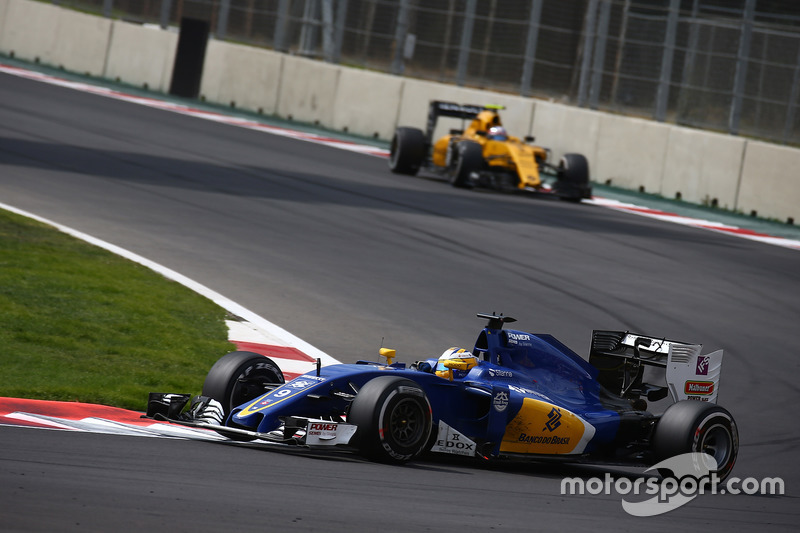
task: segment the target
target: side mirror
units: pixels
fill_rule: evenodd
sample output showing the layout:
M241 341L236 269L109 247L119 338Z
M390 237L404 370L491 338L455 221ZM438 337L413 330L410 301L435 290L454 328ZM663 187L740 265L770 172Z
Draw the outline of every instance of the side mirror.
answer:
M392 364L393 360L396 356L396 350L387 348L380 348L379 355L387 359L387 364L390 365Z

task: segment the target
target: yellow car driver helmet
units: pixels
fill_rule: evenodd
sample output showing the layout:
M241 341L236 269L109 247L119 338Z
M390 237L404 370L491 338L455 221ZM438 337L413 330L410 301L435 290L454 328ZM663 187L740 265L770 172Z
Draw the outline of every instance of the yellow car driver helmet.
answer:
M478 365L478 358L469 351L463 348L451 347L446 350L439 358L435 370L435 374L440 377L451 380L455 377L460 378L464 377L472 368Z

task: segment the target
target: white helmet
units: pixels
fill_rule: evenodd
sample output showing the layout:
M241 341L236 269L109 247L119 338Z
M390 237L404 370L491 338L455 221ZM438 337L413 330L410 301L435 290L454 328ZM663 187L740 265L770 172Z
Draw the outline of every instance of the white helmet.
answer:
M504 127L500 126L493 126L488 130L487 138L491 140L508 140L508 135Z

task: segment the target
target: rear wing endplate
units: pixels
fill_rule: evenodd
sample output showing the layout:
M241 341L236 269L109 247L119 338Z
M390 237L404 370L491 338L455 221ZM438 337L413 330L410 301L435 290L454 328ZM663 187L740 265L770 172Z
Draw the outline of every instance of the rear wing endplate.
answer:
M637 366L647 365L665 368L668 388L674 401L690 399L716 403L718 392L723 354L723 350L718 350L709 354L701 355L702 344L694 344L626 332L594 330L592 337L592 343L589 362L598 368L602 374L613 371L615 365L608 363L613 360Z

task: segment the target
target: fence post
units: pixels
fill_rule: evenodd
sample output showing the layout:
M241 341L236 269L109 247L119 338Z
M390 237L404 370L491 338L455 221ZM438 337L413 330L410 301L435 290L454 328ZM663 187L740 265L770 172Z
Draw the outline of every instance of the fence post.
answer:
M598 0L590 0L586 10L585 18L581 67L577 105L582 108L585 104L588 90L588 85L591 67L592 50L594 45L597 9Z
M286 38L288 19L289 0L279 0L276 19L274 35L275 35L273 45L275 49L280 52L285 52L289 49L286 43Z
M656 102L655 119L660 122L665 122L668 103L672 73L672 69L675 46L677 25L680 7L680 0L671 0L670 2L667 22L667 26L664 43L662 57L660 78L656 98Z
M796 108L796 103L800 89L800 46L798 46L798 52L796 64L793 77L792 85L788 102L788 106L782 141L787 144L792 133L794 123Z
M591 109L597 109L602 85L602 79L605 60L605 54L610 14L611 4L611 0L602 0L602 5L600 11L600 17L597 25L596 40L593 52L592 78L589 93L589 105Z
M629 14L631 0L625 0L623 6L622 20L621 21L613 74L613 79L609 101L612 107L616 107L617 96L622 65L622 58L625 47L627 29Z
M104 17L109 18L111 18L112 14L113 6L113 0L103 0L103 7L102 12Z
M400 0L398 14L397 22L395 30L394 43L395 48L393 60L391 66L391 73L395 75L402 75L404 71L404 56L405 44L408 33L409 13L409 0Z
M300 47L299 52L301 55L312 56L315 54L315 50L317 46L317 33L319 24L319 9L318 0L305 0L304 10L300 35Z
M700 24L698 18L699 0L693 0L688 41L685 54L678 103L676 113L676 123L680 123L683 115L686 110L688 98L691 88L691 79L695 64L699 39L699 34Z
M476 0L467 0L464 16L464 21L461 39L461 43L459 53L457 72L457 78L456 82L458 86L463 86L465 82L473 30L476 6Z
M172 0L161 0L160 19L160 27L163 29L167 29L168 25L169 25L172 5Z
M746 79L751 38L754 19L755 4L757 0L746 0L741 29L733 93L733 99L730 112L729 129L729 133L736 135L739 131Z
M229 12L230 8L230 0L221 0L219 10L219 16L217 22L217 26L215 34L215 37L220 40L224 39L226 35L227 29Z
M333 63L335 54L335 41L334 34L335 30L334 25L334 8L333 4L334 0L322 0L322 29L323 51L323 58L326 62Z
M335 47L333 59L333 63L339 63L341 59L341 50L342 50L348 5L348 0L339 0L337 4L335 27Z
M533 76L535 58L538 41L539 29L543 0L531 0L531 4L529 22L521 82L521 95L526 97L531 95L531 84Z

